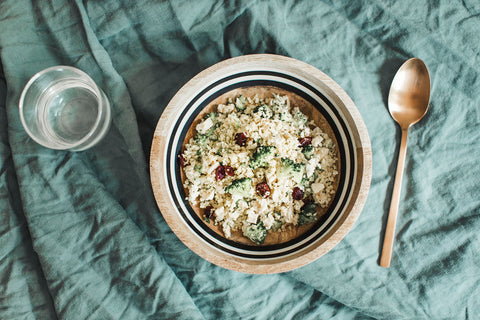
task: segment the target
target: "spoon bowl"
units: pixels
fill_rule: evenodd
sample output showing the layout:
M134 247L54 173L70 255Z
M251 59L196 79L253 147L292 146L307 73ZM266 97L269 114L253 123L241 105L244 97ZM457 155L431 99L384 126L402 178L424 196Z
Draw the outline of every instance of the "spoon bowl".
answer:
M401 140L394 186L388 218L380 261L380 266L389 268L391 259L397 214L398 212L400 195L406 154L407 142L407 136L409 127L422 119L427 112L430 95L430 79L427 67L421 59L417 58L411 58L402 65L397 72L392 82L391 87L389 92L388 103L389 110L393 118L399 125L402 130Z
M418 58L411 58L402 65L397 72L392 82L389 93L388 102L389 110L392 116L402 129L407 128L416 123L426 114L428 107L430 92L430 77L426 66L422 60Z

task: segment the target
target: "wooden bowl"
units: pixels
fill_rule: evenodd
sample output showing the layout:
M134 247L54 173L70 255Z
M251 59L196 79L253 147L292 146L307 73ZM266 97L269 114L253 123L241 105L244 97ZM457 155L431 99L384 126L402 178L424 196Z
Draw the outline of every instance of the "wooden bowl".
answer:
M291 58L275 55L261 54L243 56L223 61L201 72L181 88L165 109L156 127L152 144L150 159L150 170L152 186L158 206L167 223L184 244L203 258L224 268L249 273L277 273L294 269L313 261L333 248L350 230L360 213L367 196L371 178L371 148L367 130L359 113L351 99L334 81L317 69L307 64ZM224 237L220 227L202 220L202 210L192 206L185 198L187 194L183 187L184 175L177 162L177 157L183 150L185 144L194 133L194 127L204 114L213 110L220 103L224 103L228 98L243 94L247 96L271 97L273 93L287 95L292 105L296 106L319 126L335 142L339 175L335 183L336 192L329 206L319 212L320 218L313 224L288 229L281 233L269 233L264 244L260 246L255 245L238 232L232 234L230 240Z

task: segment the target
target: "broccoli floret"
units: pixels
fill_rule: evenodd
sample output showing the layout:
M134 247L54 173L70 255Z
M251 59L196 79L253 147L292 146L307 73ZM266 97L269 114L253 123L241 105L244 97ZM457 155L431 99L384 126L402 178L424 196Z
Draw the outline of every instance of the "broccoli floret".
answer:
M209 118L211 119L213 123L215 123L218 116L218 113L214 112L211 112L207 114L202 118L205 119Z
M253 194L253 188L251 182L253 181L249 178L243 178L235 180L230 184L230 185L225 188L225 192L229 193L233 195L244 197L251 197Z
M299 225L302 225L314 222L317 218L317 213L316 208L317 210L317 206L315 203L311 202L304 205L299 215L298 222Z
M273 213L275 219L271 227L271 230L274 231L278 231L281 227L282 226L281 213L277 211L274 211L274 215Z
M239 112L245 110L246 107L248 102L247 103L247 99L242 95L240 95L240 96L236 98L235 102L235 106Z
M308 119L303 113L299 111L300 112L296 112L293 116L293 120L295 124L299 127L301 127L305 125L307 123Z
M209 119L210 119L212 124L210 128L204 132L203 133L208 136L209 136L219 127L221 123L219 122L218 121L218 113L214 112L211 112L203 116L204 122Z
M207 146L208 140L208 139L207 135L203 134L197 134L194 138L196 144L200 146L202 148Z
M303 177L300 183L303 187L309 187L311 185L312 181L308 178L304 177L304 179Z
M273 115L273 113L271 109L266 105L262 103L262 104L256 107L255 106L254 113L257 113L260 117L265 118L271 118Z
M271 146L259 146L253 154L250 160L250 166L253 170L259 167L263 167L268 166L268 162L274 158L275 154L275 147Z
M308 145L308 146L303 147L302 152L307 160L309 160L313 157L314 153L314 147L312 145Z
M215 140L213 137L214 136L213 134L216 129L219 125L219 123L216 123L205 133L210 139ZM217 138L216 140L218 140L218 135Z
M279 230L282 225L282 221L278 220L275 220L271 228L271 230L275 231Z
M198 163L194 166L194 170L201 174L202 174L202 165L201 163Z
M263 222L259 221L257 224L248 226L245 230L244 235L244 236L248 237L251 241L258 245L262 244L267 236L267 232L265 226L264 228Z
M304 175L305 171L305 164L301 163L297 164L293 161L287 158L282 158L281 161L281 166L279 171L278 176L281 179L292 177L294 181L298 184L300 184Z
M199 145L199 141L203 142L207 142L205 141L203 136L207 137L214 141L218 140L218 136L214 135L215 130L221 125L221 122L216 121L215 118L216 118L218 114L212 112L206 115L205 114L204 120L201 125L205 125L208 121L209 125L208 129L201 127L203 128L199 129L198 125L197 128L198 133L195 139Z

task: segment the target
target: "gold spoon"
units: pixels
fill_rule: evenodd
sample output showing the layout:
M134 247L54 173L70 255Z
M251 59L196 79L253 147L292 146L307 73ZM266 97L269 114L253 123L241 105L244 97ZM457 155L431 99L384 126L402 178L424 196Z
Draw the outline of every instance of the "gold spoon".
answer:
M407 145L407 136L409 127L419 121L426 114L429 102L430 92L430 77L426 66L422 60L418 58L411 58L404 63L397 72L392 82L389 93L388 102L389 110L394 120L400 125L401 131L401 141L395 180L384 239L380 262L380 266L388 268L390 266L395 230L398 209L404 168Z

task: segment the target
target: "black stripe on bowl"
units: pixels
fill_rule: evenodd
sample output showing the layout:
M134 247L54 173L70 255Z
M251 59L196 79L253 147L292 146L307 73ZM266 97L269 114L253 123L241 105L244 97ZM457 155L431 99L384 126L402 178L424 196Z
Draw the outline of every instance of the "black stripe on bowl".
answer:
M355 152L347 125L332 102L325 97L318 89L299 79L286 74L269 71L254 71L240 73L223 78L207 87L201 92L191 99L175 123L166 151L167 158L166 165L168 183L172 197L179 213L190 229L210 245L230 254L246 258L259 259L264 259L284 256L306 247L318 241L335 223L344 211L354 184L355 163L354 158ZM266 85L285 89L302 97L313 105L322 113L334 132L339 150L340 160L339 184L332 203L325 214L319 219L311 229L299 237L287 242L274 245L258 246L241 244L225 238L219 235L209 228L195 213L187 200L180 176L180 168L176 162L176 156L180 153L186 133L196 117L209 103L222 94L237 88L253 86ZM335 118L313 97L302 89L302 87L308 89L326 105ZM338 129L335 120L340 126L342 133Z

